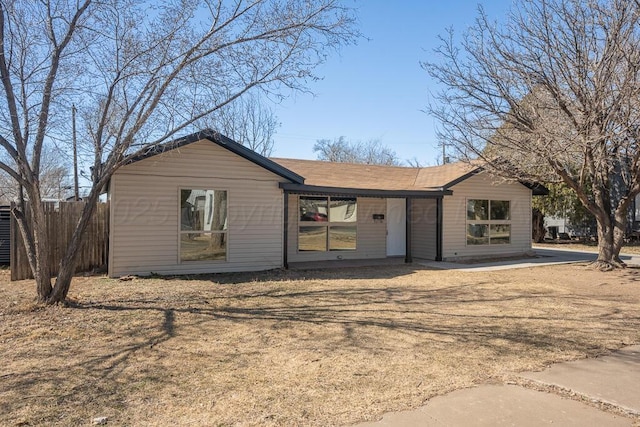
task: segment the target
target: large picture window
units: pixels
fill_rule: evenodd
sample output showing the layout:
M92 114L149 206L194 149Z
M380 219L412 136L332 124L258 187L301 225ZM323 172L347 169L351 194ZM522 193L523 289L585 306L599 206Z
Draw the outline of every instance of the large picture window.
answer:
M485 245L506 244L510 244L510 232L511 228L510 219L510 201L494 200L468 199L467 204L466 229L466 237L467 245Z
M180 226L179 253L181 262L190 261L226 260L227 254L227 191L223 190L188 189L180 189Z
M336 251L355 250L357 238L357 202L355 198L327 197L299 197L299 218L298 251Z

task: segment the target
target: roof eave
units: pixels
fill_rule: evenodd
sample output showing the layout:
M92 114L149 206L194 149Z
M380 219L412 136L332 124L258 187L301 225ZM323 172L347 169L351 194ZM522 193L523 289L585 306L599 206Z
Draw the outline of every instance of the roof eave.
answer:
M334 195L389 198L397 197L420 198L437 198L453 194L451 190L442 189L424 190L393 190L371 189L366 189L343 187L334 187L307 185L303 184L281 183L278 185L286 192L292 194Z
M304 184L305 178L300 175L265 157L257 153L221 134L216 132L217 139L212 141L234 153L260 166L269 171L298 184ZM210 140L212 138L206 138Z
M533 183L521 181L519 181L520 183L531 190L532 190L532 195L535 196L544 196L549 194L549 189L543 185L539 183Z
M449 182L442 186L443 189L449 189L454 186L475 175L483 171L485 169L479 166L478 166L461 176Z

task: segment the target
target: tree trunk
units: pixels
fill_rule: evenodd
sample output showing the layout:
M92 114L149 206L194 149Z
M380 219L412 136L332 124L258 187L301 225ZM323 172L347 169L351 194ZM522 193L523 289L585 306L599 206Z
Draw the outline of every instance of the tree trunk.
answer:
M76 256L82 242L82 238L90 219L95 212L98 194L91 196L84 208L81 217L78 222L64 256L60 263L54 287L52 284L52 274L49 259L50 251L46 218L44 206L38 195L30 197L39 201L35 202L23 203L21 209L14 213L26 248L27 256L36 283L37 299L40 303L53 304L64 302L68 293L76 264Z
M598 248L598 257L594 264L599 270L607 271L617 267L625 267L626 265L620 260L619 255L624 240L624 226L627 224L625 219L621 224L618 217L614 224L605 216L597 216ZM621 225L623 228L619 229Z
M532 211L532 238L535 243L540 243L544 242L545 234L546 234L546 230L544 226L544 216L542 212L538 209L534 208Z
M20 231L27 250L27 255L34 278L36 282L37 296L38 301L42 302L46 302L50 295L52 290L51 279L51 273L49 263L49 245L46 221L45 210L39 195L39 190L37 189L27 189L27 193L30 201L28 210L25 202L21 203L21 217L17 217Z
M61 260L59 266L55 284L49 297L46 302L49 304L63 303L66 299L76 267L77 261L77 254L81 246L84 233L95 211L98 197L98 192L96 191L91 193L83 209L80 219L79 219L71 239L66 249L64 257Z
M626 228L628 219L627 215L628 211L628 206L623 205L622 209L620 208L616 210L615 215L613 233L613 260L617 266L626 267L626 264L620 259L619 255L623 245L626 234Z

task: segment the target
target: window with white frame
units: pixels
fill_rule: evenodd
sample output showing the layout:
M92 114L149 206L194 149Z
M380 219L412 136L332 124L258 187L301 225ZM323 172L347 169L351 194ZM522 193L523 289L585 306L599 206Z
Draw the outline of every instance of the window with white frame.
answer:
M217 260L226 260L227 254L227 204L228 196L226 190L201 189L180 189L180 207L179 256L181 262Z
M510 201L498 200L474 199L468 199L467 204L466 227L466 241L467 245L484 245L507 244L511 242L511 234Z
M299 201L299 219L298 250L302 252L311 251L343 251L356 249L357 233L357 198L333 197L316 197L300 196Z

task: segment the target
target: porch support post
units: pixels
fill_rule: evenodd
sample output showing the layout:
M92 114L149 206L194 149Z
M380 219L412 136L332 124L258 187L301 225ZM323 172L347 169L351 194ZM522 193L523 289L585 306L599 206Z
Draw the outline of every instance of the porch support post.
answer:
M288 270L288 230L289 222L288 218L289 204L289 194L286 190L282 193L284 198L283 205L284 214L283 223L283 268Z
M438 197L436 200L436 248L436 256L435 261L442 261L443 257L442 255L443 251L443 197Z
M412 226L411 211L412 199L408 197L405 199L406 211L406 235L405 242L406 246L405 253L406 253L405 258L405 263L411 263L412 261L411 245L412 229L411 224Z

